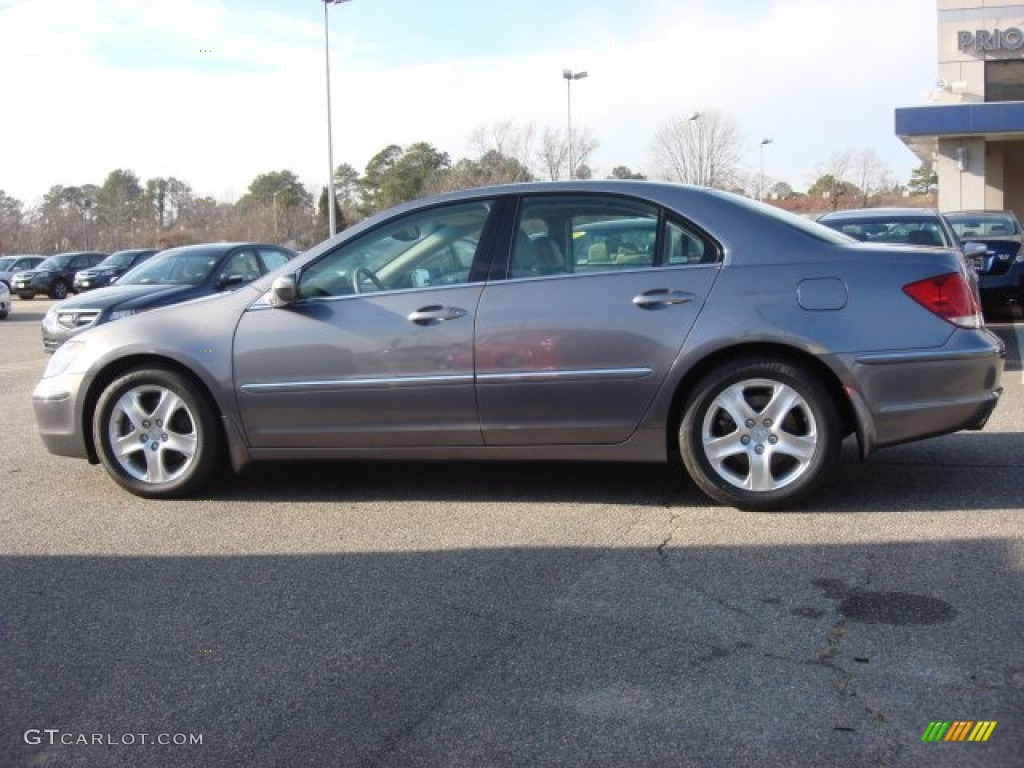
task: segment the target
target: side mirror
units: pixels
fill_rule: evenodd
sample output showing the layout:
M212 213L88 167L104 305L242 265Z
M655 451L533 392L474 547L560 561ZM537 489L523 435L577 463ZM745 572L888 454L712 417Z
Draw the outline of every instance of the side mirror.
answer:
M230 287L240 285L245 282L245 278L241 275L237 274L225 274L227 275L222 275L218 281L217 286L218 290L223 290Z
M295 303L298 294L296 276L293 274L286 274L278 277L273 281L268 300L271 306L279 308L288 307Z
M988 252L988 247L984 243L978 242L967 242L962 245L963 252L966 258L970 259L978 257L984 257Z

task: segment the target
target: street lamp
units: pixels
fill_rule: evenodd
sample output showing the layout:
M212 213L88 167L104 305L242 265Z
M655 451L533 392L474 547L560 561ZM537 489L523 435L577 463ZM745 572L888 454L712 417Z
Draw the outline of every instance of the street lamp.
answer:
M347 2L351 0L321 0L324 4L325 65L326 77L327 129L328 158L329 164L328 187L328 204L329 238L335 234L336 226L336 201L334 181L334 171L332 137L332 119L330 73L330 59L328 13L328 5Z
M563 70L563 77L567 82L567 124L568 136L567 135L568 146L569 179L573 180L575 172L573 152L572 119L571 96L571 86L573 81L584 79L589 75L586 71L576 72L568 68Z
M760 143L760 168L758 190L758 199L759 201L763 200L764 172L764 152L765 146L773 142L772 138L763 138Z

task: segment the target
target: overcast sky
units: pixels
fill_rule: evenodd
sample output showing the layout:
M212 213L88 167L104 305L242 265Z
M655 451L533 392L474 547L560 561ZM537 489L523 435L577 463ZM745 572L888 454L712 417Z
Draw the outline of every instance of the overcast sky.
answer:
M566 119L565 68L588 71L589 77L573 85L573 124L589 128L601 144L590 165L602 176L617 164L647 170L653 134L670 118L717 109L733 119L747 140L749 169L757 170L761 138L774 140L764 149L766 176L805 190L835 151L872 147L904 184L918 161L893 134L893 108L918 105L936 77L936 0L515 0L355 0L329 7L335 165L346 162L360 170L385 145L426 141L457 159L471 154L469 135L479 125L509 120L563 129ZM327 182L323 4L318 0L88 0L0 0L0 189L32 206L53 185L100 184L113 168L128 168L142 179L172 175L191 184L196 194L233 202L263 172L290 169L311 189Z

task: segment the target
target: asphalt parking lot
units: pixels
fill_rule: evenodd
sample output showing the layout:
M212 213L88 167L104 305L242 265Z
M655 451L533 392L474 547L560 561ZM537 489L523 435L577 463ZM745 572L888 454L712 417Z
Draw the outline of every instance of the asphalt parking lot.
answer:
M1004 398L986 429L889 449L861 465L851 445L824 493L798 512L760 515L716 507L667 468L612 465L320 464L263 466L227 481L204 499L172 503L141 500L120 491L99 467L48 455L35 435L29 395L45 363L37 326L50 301L15 301L10 320L0 322L3 480L0 623L0 766L1020 766L1024 743L1024 324L995 327L1008 346ZM923 742L932 721L997 722L986 742Z

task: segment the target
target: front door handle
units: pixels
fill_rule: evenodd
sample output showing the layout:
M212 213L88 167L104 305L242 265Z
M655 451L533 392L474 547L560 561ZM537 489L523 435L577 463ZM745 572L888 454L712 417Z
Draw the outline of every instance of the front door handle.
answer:
M411 322L423 326L429 326L436 325L442 322L457 319L465 316L469 313L464 309L453 307L447 307L440 305L431 305L412 312L406 318Z
M631 303L642 309L662 309L674 305L685 304L693 301L697 298L695 294L669 289L652 289L634 297Z

